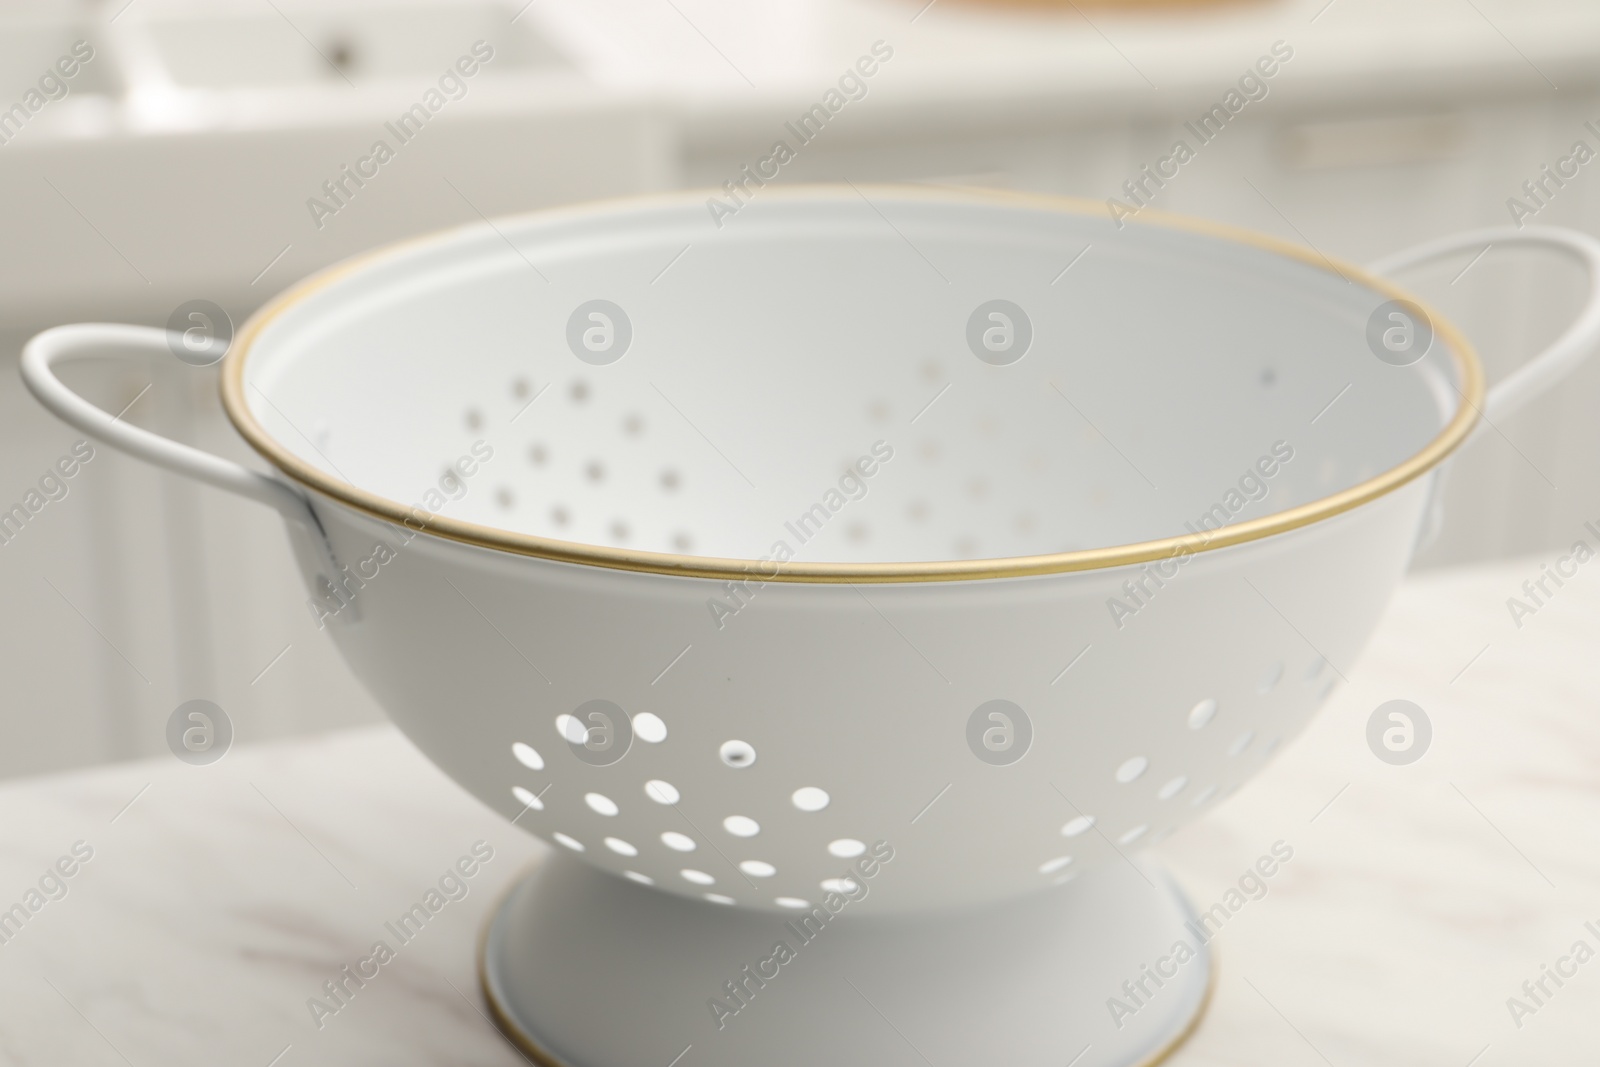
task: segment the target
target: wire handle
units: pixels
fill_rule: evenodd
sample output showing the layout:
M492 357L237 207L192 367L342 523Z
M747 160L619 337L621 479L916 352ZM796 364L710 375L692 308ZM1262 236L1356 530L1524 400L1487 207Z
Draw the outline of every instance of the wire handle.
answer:
M316 585L333 584L340 571L321 524L304 492L275 477L257 472L233 462L122 421L72 391L55 374L56 363L95 357L130 357L137 354L168 353L171 335L163 329L117 324L91 323L56 327L40 333L27 343L21 357L21 375L26 386L42 405L72 427L112 447L164 469L267 505L309 532L323 573Z
M1488 391L1484 414L1491 423L1513 413L1576 369L1600 342L1600 240L1578 231L1551 227L1528 227L1520 229L1508 226L1479 229L1431 241L1377 260L1367 268L1379 276L1482 246L1525 245L1543 246L1570 253L1588 268L1589 294L1577 320L1546 349ZM1484 432L1484 424L1480 423L1473 437Z
M1492 423L1516 411L1575 369L1594 349L1600 338L1600 241L1578 231L1548 227L1493 227L1466 232L1428 242L1390 255L1368 265L1373 274L1386 275L1425 262L1483 246L1517 244L1550 247L1573 254L1587 267L1590 286L1588 298L1576 321L1546 349L1488 391L1483 416L1468 441L1481 437ZM1444 526L1443 488L1453 462L1446 461L1433 475L1431 491L1416 544L1419 549L1433 542Z

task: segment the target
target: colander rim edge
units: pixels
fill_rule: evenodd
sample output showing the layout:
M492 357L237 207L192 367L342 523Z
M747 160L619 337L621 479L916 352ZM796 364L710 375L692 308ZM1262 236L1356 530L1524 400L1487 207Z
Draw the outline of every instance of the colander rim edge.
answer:
M606 569L701 578L820 584L876 584L962 581L1047 575L1134 565L1232 546L1295 530L1344 513L1397 490L1434 469L1467 440L1480 418L1487 386L1476 350L1450 321L1400 286L1317 250L1246 228L1147 208L1132 224L1168 227L1246 245L1303 262L1380 293L1421 307L1455 363L1461 402L1447 424L1417 452L1388 470L1340 491L1279 512L1212 531L1075 551L983 559L860 563L791 561L775 568L760 560L643 551L552 539L428 513L355 486L321 470L289 451L256 420L245 398L244 370L254 343L273 320L306 297L389 258L485 228L481 219L384 245L316 271L278 294L249 317L224 360L220 382L222 405L232 425L255 451L295 482L365 515L442 539L508 553ZM962 200L1109 217L1104 205L1086 198L966 187L887 183L856 185L816 183L767 190L767 198L804 199L825 193L856 196L876 192L905 199ZM501 221L603 215L616 209L696 203L716 190L700 189L609 198L503 216Z

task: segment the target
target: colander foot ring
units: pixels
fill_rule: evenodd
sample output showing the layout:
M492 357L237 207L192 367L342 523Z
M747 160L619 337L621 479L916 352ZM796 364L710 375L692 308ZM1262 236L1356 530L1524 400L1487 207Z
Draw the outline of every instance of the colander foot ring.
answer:
M800 923L806 912L755 911L706 903L635 884L563 856L550 856L511 888L485 925L479 960L480 979L494 1020L508 1039L539 1067L868 1067L998 1063L1019 1067L1148 1067L1169 1055L1197 1027L1209 997L1213 963L1209 932L1170 877L1151 865L1118 864L1092 871L1061 887L976 911L919 915L840 913L815 930Z

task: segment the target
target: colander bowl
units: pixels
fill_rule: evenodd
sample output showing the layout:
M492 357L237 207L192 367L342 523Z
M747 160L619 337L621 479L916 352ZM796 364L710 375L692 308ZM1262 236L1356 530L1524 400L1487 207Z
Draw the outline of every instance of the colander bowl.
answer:
M836 978L889 957L943 1043L1024 1063L1062 1063L1090 1042L1089 1063L1140 1063L1170 1045L1204 1004L1206 964L1188 969L1157 1010L1121 1018L1102 993L1169 945L1193 914L1161 876L1129 857L1227 797L1297 732L1361 651L1430 518L1444 460L1470 436L1482 410L1505 413L1586 356L1600 326L1595 301L1558 343L1486 397L1476 358L1453 327L1383 280L1291 245L1175 219L1115 225L1094 205L991 194L855 187L745 190L732 214L697 194L602 205L470 226L352 261L290 289L246 324L223 369L223 402L235 426L276 471L260 475L111 419L61 386L50 367L59 358L168 349L176 335L117 325L64 326L29 343L23 374L39 400L86 434L283 511L307 588L307 623L325 631L402 730L456 781L558 852L503 908L485 954L487 990L502 1022L541 1063L663 1064L684 1044L704 1063L868 1062L855 1027L819 1034L828 988L791 981L787 1011L749 981L721 984L777 930L834 920L857 931L811 966ZM1577 253L1595 277L1600 245L1580 235L1531 228L1466 234L1394 260L1391 267L1492 243L1538 242ZM1018 1004L1020 975L1034 972L1055 1017L952 1011L953 967L978 983L959 996ZM595 996L641 1025L600 1024Z

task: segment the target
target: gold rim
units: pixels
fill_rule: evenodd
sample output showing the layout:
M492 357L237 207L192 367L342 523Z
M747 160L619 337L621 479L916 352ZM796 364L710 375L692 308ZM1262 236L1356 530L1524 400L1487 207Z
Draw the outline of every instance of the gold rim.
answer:
M517 1022L495 994L489 978L487 957L490 934L496 920L514 892L536 873L543 861L535 861L498 893L487 912L478 932L476 968L480 987L493 1024L505 1039L537 1067L571 1067L540 1046Z
M507 1005L501 1003L489 979L487 955L490 935L496 920L514 892L534 875L543 861L535 861L498 893L479 928L476 967L480 987L492 1022L506 1040L536 1067L573 1067L544 1048L512 1015ZM1219 952L1214 943L1207 943L1210 950L1205 987L1193 1013L1181 1029L1145 1060L1130 1067L1158 1067L1170 1059L1196 1032L1208 1014L1220 976ZM1193 915L1193 905L1173 880L1172 886L1186 909Z
M1469 437L1484 403L1484 377L1475 351L1458 330L1420 300L1389 282L1307 248L1253 231L1161 212L1144 211L1134 225L1161 225L1257 247L1336 274L1392 299L1409 301L1423 308L1456 365L1461 403L1448 424L1419 452L1369 480L1307 504L1216 530L1096 549L1005 558L897 563L791 562L773 571L755 560L627 550L545 538L423 512L349 484L314 467L286 449L256 421L244 396L244 370L255 342L274 319L306 297L379 262L481 225L476 223L386 246L323 270L294 285L262 307L246 322L225 362L221 380L222 404L234 426L252 447L294 481L369 516L441 538L520 555L610 569L694 577L810 583L891 583L954 581L1064 573L1137 564L1236 545L1296 529L1359 507L1403 486L1434 468ZM1032 207L1082 215L1109 214L1101 203L1075 198L969 189L955 193L906 184L859 187L899 198L959 199ZM700 202L703 191L615 199L521 216L551 218L593 216L618 207ZM764 197L857 196L857 188L815 185L765 191Z

